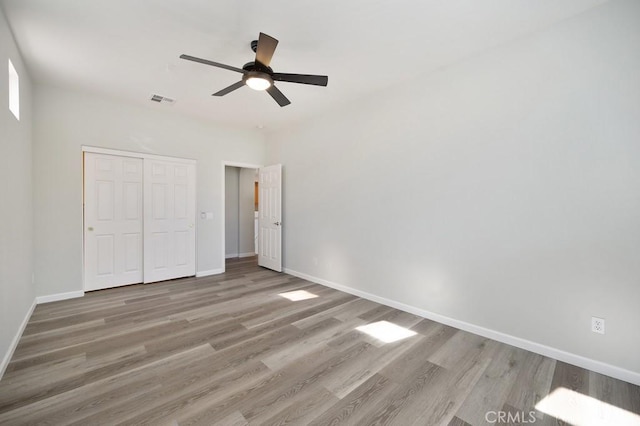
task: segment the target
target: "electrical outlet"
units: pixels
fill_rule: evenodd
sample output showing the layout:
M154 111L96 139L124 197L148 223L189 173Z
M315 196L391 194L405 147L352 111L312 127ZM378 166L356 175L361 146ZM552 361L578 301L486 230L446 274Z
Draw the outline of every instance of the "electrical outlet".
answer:
M591 328L593 333L605 334L605 319L596 317L592 317L592 326Z

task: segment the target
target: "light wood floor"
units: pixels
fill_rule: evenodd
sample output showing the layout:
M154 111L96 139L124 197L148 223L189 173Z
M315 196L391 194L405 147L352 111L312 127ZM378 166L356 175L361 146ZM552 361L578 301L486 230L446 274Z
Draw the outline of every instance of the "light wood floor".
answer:
M598 412L604 424L618 413L631 422L640 420L640 394L639 387L424 319L303 280L257 267L253 258L228 262L226 274L92 292L80 298L37 306L0 385L0 424L185 424L222 425L317 424L480 425L495 421L500 410L531 425L530 410L536 425L558 424L555 418L534 409L534 405L556 388L566 388L602 401ZM379 321L388 321L418 334L387 344L354 328ZM318 297L293 302L277 294L302 289ZM584 414L585 408L574 398L572 405Z

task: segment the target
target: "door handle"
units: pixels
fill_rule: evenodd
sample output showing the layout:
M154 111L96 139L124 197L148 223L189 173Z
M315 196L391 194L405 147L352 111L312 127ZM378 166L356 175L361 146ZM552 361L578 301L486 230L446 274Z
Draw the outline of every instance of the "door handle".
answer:
M274 222L274 225L279 226L281 225L281 222L277 221L279 222Z
M93 227L89 227L88 226L87 231L92 231L95 229Z

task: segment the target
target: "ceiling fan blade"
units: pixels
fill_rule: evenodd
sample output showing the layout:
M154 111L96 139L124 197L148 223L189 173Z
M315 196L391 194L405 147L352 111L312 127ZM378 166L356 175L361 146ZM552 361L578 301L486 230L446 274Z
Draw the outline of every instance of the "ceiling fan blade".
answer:
M313 85L322 86L327 86L328 82L328 76L314 75L297 74L277 73L273 73L272 77L274 81L279 81L297 83Z
M283 107L290 104L291 103L285 96L282 92L273 85L266 89L266 90L277 103L282 107Z
M229 86L211 95L214 96L223 96L235 90L236 90L245 85L244 81L240 80L242 81L240 81Z
M179 56L182 59L188 60L200 63L217 67L245 74L247 71L239 68L219 63L208 60L195 57L188 55L183 54Z
M278 43L278 40L270 36L260 32L256 53L256 60L265 66L269 67L271 60Z

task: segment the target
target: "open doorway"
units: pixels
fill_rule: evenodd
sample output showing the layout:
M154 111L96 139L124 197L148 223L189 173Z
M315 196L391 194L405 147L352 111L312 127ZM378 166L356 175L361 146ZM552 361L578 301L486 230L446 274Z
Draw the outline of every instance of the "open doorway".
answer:
M225 234L225 246L224 255L225 259L242 258L257 256L258 246L257 238L258 202L257 192L258 168L225 165Z
M238 256L234 259L244 259L240 256L255 256L255 245L256 233L255 229L256 207L258 212L258 250L257 261L258 265L278 272L282 272L282 164L277 164L264 167L256 165L223 161L221 170L222 186L221 190L223 219L221 225L221 248L222 272L226 271L227 256ZM240 229L240 217L248 217L253 213L253 232L249 231L242 233ZM227 189L226 180L235 181L237 175L238 187L236 192L233 187ZM238 230L234 230L232 220L228 223L227 218L239 217ZM227 213L227 206L238 205L238 214L231 210ZM251 169L255 174L246 173L243 179L242 169ZM245 203L250 208L243 210L239 207ZM251 228L246 221L243 229L247 230ZM254 184L256 178L255 171L258 175L258 185ZM240 169L239 171L228 170L228 167ZM259 189L259 198L256 203L256 193ZM227 191L231 198L227 202ZM233 198L233 194L238 194L238 198ZM247 242L253 237L252 243ZM226 248L229 241L230 249ZM246 248L253 246L253 250ZM229 232L226 231L229 223Z

